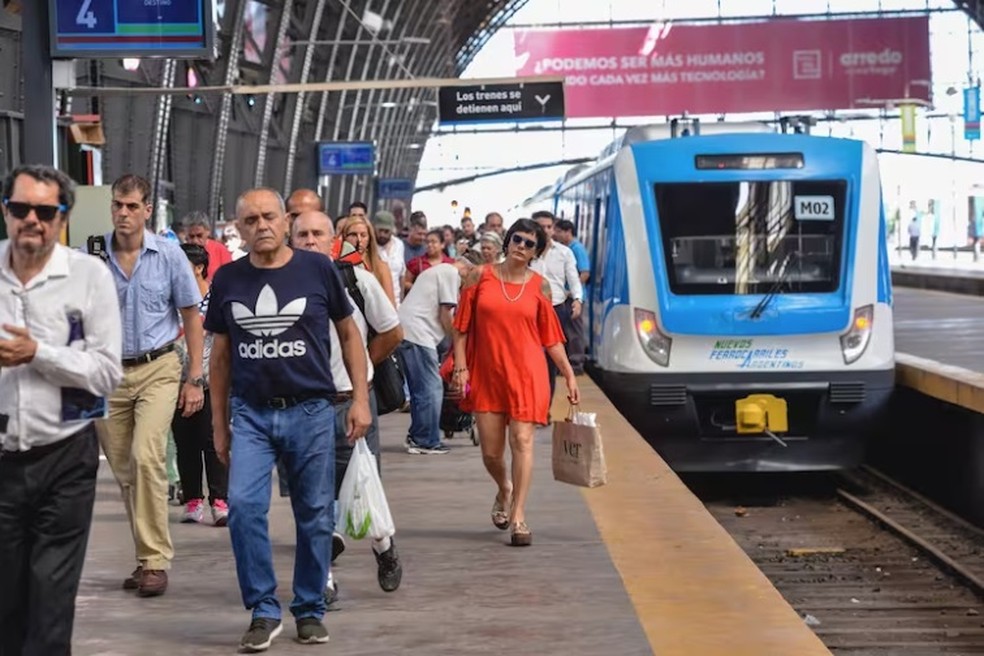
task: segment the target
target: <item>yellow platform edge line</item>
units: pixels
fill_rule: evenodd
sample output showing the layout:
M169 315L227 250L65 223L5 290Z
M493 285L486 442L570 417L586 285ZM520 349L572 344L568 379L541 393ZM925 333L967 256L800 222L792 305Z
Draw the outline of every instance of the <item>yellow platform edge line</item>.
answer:
M588 377L580 377L581 411L598 413L608 467L608 484L582 493L654 654L661 656L698 656L831 655L829 650L686 486L615 408L600 389ZM551 414L556 418L566 416L567 402L562 393L556 394Z
M905 353L900 352L896 354L896 384L913 389L928 396L954 404L979 413L984 413L984 374L957 366L944 364L937 361Z

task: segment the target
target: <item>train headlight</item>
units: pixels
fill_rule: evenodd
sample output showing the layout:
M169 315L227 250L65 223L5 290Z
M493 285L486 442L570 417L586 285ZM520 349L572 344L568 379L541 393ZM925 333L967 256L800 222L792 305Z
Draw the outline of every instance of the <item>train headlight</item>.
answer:
M657 326L656 317L653 312L636 308L634 314L636 332L644 351L655 362L661 366L667 367L669 363L672 340L660 332Z
M844 359L846 364L851 364L860 358L865 351L870 341L872 329L874 311L872 305L867 305L855 310L851 326L847 332L840 337L840 342Z

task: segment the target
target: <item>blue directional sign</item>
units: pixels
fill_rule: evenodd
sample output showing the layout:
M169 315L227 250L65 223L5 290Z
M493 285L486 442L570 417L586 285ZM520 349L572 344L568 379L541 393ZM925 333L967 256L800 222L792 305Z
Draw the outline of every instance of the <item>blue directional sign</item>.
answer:
M414 181L410 179L394 178L381 178L378 182L377 197L380 199L409 199L413 197L415 186Z
M214 32L214 0L50 0L51 16L51 49L53 58L123 58L170 57L211 58L213 54Z
M373 142L321 142L317 143L318 151L318 175L357 174L364 174L373 175L375 168L375 150Z
M976 140L980 139L981 133L981 121L980 88L978 87L964 88L964 109L965 139L970 140Z

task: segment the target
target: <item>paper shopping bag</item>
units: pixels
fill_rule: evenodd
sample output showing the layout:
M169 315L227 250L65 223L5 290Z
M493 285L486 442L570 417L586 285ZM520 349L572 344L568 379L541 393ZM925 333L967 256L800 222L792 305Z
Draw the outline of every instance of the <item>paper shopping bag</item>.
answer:
M607 472L601 434L595 420L596 414L577 412L572 408L564 421L554 423L552 446L552 465L555 480L566 483L591 488L601 486L607 482Z

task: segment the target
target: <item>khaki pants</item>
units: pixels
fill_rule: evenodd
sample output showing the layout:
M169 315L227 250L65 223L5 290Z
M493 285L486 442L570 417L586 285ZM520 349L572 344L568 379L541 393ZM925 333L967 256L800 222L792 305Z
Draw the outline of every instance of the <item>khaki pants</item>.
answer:
M100 443L120 487L134 539L137 561L147 570L168 570L174 554L168 524L166 457L168 432L179 392L181 367L177 354L169 353L149 363L124 368L124 380L110 397L108 418L99 427Z

